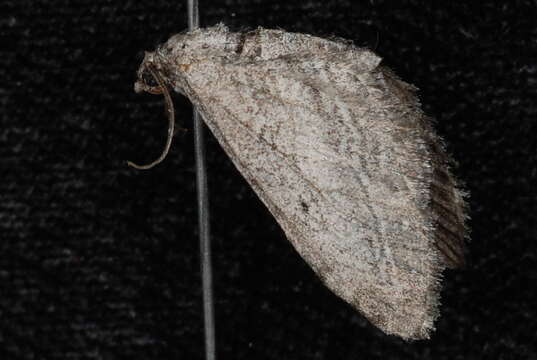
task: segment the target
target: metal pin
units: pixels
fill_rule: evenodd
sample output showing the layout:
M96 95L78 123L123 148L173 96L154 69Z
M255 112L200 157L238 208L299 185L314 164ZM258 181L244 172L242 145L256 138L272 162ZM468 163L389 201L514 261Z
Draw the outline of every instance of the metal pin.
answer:
M203 295L204 327L206 360L216 360L215 341L214 309L213 300L211 256L210 245L210 232L207 179L205 151L203 137L203 125L201 117L194 106L193 114L195 149L197 188L199 236L200 244L201 268ZM188 16L189 30L191 31L199 27L199 8L197 0L188 0Z

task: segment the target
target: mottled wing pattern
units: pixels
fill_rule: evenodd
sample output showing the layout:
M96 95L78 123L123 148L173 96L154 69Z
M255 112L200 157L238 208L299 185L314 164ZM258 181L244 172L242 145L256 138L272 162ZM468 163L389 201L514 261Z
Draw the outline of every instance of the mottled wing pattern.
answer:
M378 65L380 59L371 52L341 43L310 37L304 49L321 48L323 53L309 54L294 47L297 42L291 36L306 36L274 31L260 30L247 37L236 58L228 61L210 61L193 65L188 76L187 94L200 110L207 124L238 168L281 225L292 244L330 289L354 306L372 322L386 332L412 339L427 337L437 315L439 284L442 268L461 263L463 234L462 199L447 168L447 160L409 86ZM235 98L232 107L225 99ZM445 227L438 236L438 226Z

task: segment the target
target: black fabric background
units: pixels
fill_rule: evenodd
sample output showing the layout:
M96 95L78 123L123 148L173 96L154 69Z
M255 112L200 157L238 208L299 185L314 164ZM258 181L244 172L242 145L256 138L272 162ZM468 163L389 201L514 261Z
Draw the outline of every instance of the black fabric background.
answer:
M162 97L133 93L133 84L143 53L187 27L185 1L39 0L5 0L0 3L0 175L0 359L203 359L203 340L192 132L177 137L167 161L150 171L142 172L127 168L124 160L151 161L160 153L164 142L166 122ZM425 111L437 119L437 128L460 165L455 171L471 191L472 238L467 269L445 273L442 313L432 340L409 343L383 334L323 286L285 238L272 216L257 198L214 139L207 133L212 219L218 354L220 359L537 359L537 249L536 244L537 196L537 5L535 1L478 2L382 1L316 1L224 0L201 3L201 25L210 25L223 21L234 29L265 27L352 39L356 44L373 48L400 77L418 86ZM179 125L192 129L190 104L178 95L175 99Z

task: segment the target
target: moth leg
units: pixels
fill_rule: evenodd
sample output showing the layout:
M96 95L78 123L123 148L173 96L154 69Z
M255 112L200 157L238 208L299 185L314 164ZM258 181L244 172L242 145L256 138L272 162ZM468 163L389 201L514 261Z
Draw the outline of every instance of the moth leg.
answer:
M188 129L183 127L176 127L174 131L174 136L178 134L184 134L188 132Z
M147 87L143 90L146 92L151 93L149 94L160 95L164 93L164 92L161 86L157 86L153 87Z

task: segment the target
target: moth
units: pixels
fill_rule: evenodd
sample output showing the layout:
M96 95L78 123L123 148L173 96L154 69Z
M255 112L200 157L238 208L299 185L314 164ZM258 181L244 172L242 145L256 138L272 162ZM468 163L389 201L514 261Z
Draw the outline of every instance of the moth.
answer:
M229 157L276 219L292 244L328 288L351 305L385 333L397 335L407 340L428 338L439 314L439 297L443 269L463 266L466 229L465 194L450 171L451 162L441 139L435 134L430 120L421 110L415 87L402 81L381 62L381 58L370 50L358 47L347 41L260 28L247 32L231 32L223 24L173 36L153 52L147 53L139 69L135 90L165 95L170 117L170 127L165 151L157 161L141 168L150 167L163 159L169 147L173 133L173 109L168 89L173 89L189 98Z

